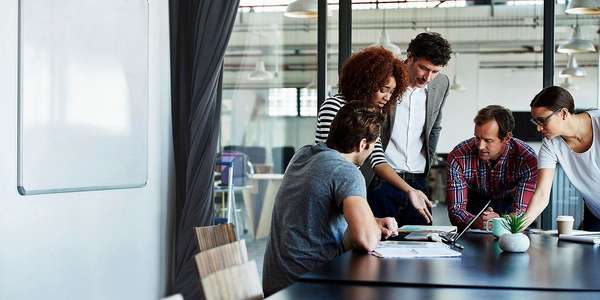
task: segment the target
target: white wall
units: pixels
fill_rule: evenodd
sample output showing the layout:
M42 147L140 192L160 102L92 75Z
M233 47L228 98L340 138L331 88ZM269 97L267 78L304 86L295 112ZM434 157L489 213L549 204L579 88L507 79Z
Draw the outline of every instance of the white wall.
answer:
M156 299L163 295L166 283L168 246L167 239L168 202L172 184L172 164L170 108L168 17L168 0L150 0L150 95L148 183L145 188L30 196L20 196L17 192L17 72L18 0L0 1L0 121L0 253L0 299Z

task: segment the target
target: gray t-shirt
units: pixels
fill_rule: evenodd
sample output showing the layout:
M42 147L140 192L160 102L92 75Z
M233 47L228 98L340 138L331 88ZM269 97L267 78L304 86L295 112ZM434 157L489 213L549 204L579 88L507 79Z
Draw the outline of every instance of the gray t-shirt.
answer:
M594 110L585 112L590 115L592 121L593 139L591 147L583 153L576 153L570 148L561 136L551 139L544 138L543 143L538 156L538 169L551 168L555 168L557 163L559 163L570 181L581 194L586 204L595 217L600 218L600 140L600 110Z
M304 273L313 270L331 260L343 251L342 243L347 224L343 215L342 203L345 198L352 196L359 196L366 199L366 191L365 180L357 167L342 157L338 152L321 143L314 145L305 146L297 151L286 170L281 186L277 194L272 217L271 231L264 259L263 276L263 288L265 295L269 295L291 284Z

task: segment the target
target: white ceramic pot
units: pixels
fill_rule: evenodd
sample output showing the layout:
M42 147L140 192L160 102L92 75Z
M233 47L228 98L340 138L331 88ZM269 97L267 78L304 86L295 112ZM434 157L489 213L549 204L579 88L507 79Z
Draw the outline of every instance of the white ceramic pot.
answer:
M530 245L530 240L525 234L521 233L517 233L515 234L505 234L500 237L499 242L500 248L505 251L510 252L523 252L527 251Z

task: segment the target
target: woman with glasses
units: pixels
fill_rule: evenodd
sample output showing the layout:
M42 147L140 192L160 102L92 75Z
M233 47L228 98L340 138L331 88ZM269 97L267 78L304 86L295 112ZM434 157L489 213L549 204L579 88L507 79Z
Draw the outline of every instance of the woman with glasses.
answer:
M552 86L544 89L534 97L530 105L532 118L532 122L544 137L538 160L538 173L536 190L529 204L526 214L527 225L531 224L548 205L556 164L560 164L568 178L581 194L585 202L585 208L582 229L593 231L600 231L600 141L600 111L596 110L575 114L573 98L568 91L560 87Z

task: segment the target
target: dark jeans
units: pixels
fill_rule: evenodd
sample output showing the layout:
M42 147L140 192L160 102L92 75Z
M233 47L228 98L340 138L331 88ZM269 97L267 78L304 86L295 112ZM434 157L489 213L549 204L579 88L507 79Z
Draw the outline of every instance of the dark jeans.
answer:
M587 205L584 205L584 215L581 227L582 227L583 230L590 231L600 231L600 219L599 219L588 209Z
M379 218L386 217L394 217L400 226L409 224L412 225L430 225L425 220L412 205L409 200L407 194L393 186L377 176L375 176L368 189L367 198L370 206L375 216ZM424 174L417 174L399 173L399 176L403 178L410 186L426 193L426 178Z

